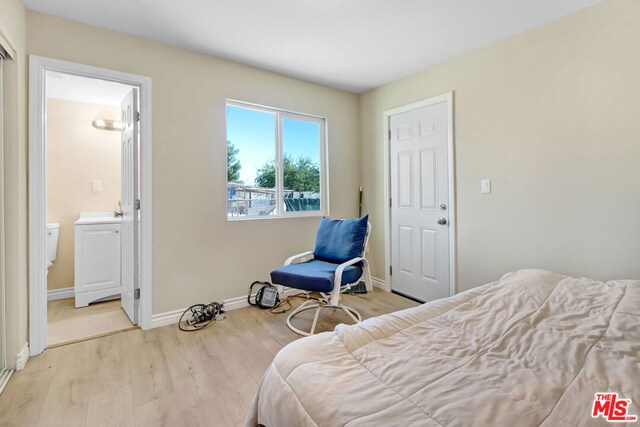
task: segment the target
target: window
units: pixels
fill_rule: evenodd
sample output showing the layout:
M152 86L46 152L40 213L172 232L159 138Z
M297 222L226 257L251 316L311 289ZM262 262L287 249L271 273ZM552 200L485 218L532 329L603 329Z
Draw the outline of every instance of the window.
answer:
M227 215L229 219L283 217L318 215L326 214L325 154L326 150L325 129L325 119L323 118L243 103L229 101L226 106L227 118Z

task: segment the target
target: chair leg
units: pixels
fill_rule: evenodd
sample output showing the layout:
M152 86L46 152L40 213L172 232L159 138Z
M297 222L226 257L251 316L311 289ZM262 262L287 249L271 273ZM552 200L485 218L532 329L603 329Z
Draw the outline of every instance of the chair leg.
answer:
M294 326L291 321L293 317L302 312L311 309L315 308L320 309L320 304L317 302L312 300L308 300L303 303L290 314L287 316L286 323L290 330L300 335L307 336L312 335L315 330L315 326L317 321L318 313L317 311L316 314L311 332L302 331Z
M320 305L318 305L315 311L314 318L312 324L311 330L310 331L310 335L313 335L315 332L315 327L316 329L317 322L322 306Z
M362 321L361 315L354 308L343 305L333 305L312 300L306 301L293 311L286 319L286 323L290 330L300 335L307 336L314 335L320 311L324 308L342 309L356 324ZM304 311L310 310L315 309L314 317L310 331L304 331L299 329L293 325L292 320L296 315Z
M339 307L351 318L353 319L355 323L357 323L361 322L361 317L359 313L354 309L345 305L340 305Z
M363 275L362 279L364 280L367 292L371 292L373 291L373 287L370 270L368 261L365 258L363 261Z

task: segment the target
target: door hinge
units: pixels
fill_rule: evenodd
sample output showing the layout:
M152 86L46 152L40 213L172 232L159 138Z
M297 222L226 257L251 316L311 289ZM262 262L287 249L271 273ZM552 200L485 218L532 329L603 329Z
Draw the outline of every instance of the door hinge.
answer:
M391 209L392 205L392 198L389 198L389 206Z
M388 140L391 141L391 129L389 129L388 132Z
M392 266L390 266L389 269L389 274L392 275Z
M135 300L139 300L140 298L141 291L140 293L140 288L136 288L138 289L135 289L134 294L134 298Z
M138 123L141 119L141 115L140 112L136 112L135 115L135 119Z
M136 210L140 210L141 203L140 199L136 199L134 203L134 207Z

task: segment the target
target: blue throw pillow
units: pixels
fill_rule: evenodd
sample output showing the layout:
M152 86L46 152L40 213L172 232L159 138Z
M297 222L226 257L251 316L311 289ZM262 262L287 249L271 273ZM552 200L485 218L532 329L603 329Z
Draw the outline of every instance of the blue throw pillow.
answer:
M317 232L314 255L316 259L333 263L342 263L354 258L362 256L364 247L368 221L368 215L355 219L335 220L325 217L322 218Z

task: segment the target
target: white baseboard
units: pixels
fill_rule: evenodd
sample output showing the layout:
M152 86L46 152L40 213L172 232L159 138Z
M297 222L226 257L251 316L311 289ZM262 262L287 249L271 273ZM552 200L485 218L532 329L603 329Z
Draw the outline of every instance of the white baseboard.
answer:
M186 308L175 310L152 315L151 329L178 323L182 314L183 314ZM229 311L250 306L248 305L247 296L242 296L229 299L223 300L223 307L224 311ZM297 289L290 288L281 293L284 297L300 293L301 291Z
M23 346L21 350L16 356L16 360L15 364L17 372L18 371L24 369L29 358L29 346L28 342L23 345Z
M381 289L386 291L390 291L390 288L389 290L386 283L384 280L374 277L372 277L372 282L373 286Z
M225 311L229 311L249 306L246 295L241 297L238 297L224 300L224 304L223 308Z
M47 301L51 301L70 298L74 298L75 294L74 287L68 287L66 288L47 290Z
M178 323L181 316L186 309L180 309L162 313L152 315L151 328L155 328L169 325L173 324Z

